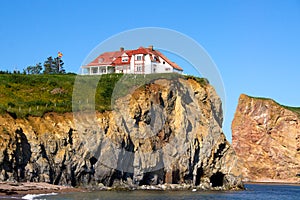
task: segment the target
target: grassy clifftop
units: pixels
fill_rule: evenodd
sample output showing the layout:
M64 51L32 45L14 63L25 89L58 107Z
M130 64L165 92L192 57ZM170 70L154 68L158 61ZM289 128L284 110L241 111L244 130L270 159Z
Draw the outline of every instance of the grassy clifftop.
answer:
M41 116L47 112L54 112L63 113L72 111L72 102L73 86L75 81L76 75L71 74L63 75L28 75L6 74L4 75L0 75L0 112L3 113L7 112L14 117L25 117L29 115L36 116ZM97 105L97 109L109 109L110 95L115 84L122 75L108 75L102 77L99 81L96 94L100 99L101 103ZM85 79L89 80L96 77L86 77Z
M55 112L59 113L72 112L72 103L77 103L83 100L85 101L95 101L93 105L97 111L111 110L111 99L115 86L118 81L122 81L121 90L118 91L120 96L124 95L131 88L135 86L140 86L154 79L161 78L172 78L177 77L192 78L201 84L205 84L209 83L206 79L189 76L184 76L176 74L153 74L145 76L143 75L126 75L126 79L122 74L113 74L98 76L77 76L73 74L55 75L32 75L10 74L0 74L0 113L7 113L16 118L29 116L41 116L48 112ZM75 80L77 89L74 92L79 100L74 98L72 100ZM97 83L95 91L89 90L90 84L94 84ZM81 107L80 109L85 109Z
M247 96L254 99L264 100L268 101L272 101L279 105L280 106L284 107L284 108L296 113L300 118L300 107L294 107L283 105L270 98L260 97L255 97L247 95L245 96Z

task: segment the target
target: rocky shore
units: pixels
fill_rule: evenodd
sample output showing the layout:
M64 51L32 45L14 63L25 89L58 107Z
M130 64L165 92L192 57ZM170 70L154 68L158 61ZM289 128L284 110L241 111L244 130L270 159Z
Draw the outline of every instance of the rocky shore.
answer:
M101 182L100 184L92 186L86 186L82 188L86 191L123 191L144 190L154 190L163 191L167 190L170 191L189 190L198 191L196 190L202 191L206 191L210 190L217 191L222 191L227 190L229 189L222 186L212 187L212 185L210 184L200 184L196 186L191 184L170 184L164 183L166 184L148 185L142 185L140 186L124 184L111 186L111 187L103 185ZM237 187L235 188L230 188L230 190L240 190L243 188Z
M12 195L15 196L23 196L27 194L40 194L55 193L74 192L78 192L85 191L82 187L81 189L68 186L62 186L45 183L39 182L41 183L31 182L0 182L0 196Z

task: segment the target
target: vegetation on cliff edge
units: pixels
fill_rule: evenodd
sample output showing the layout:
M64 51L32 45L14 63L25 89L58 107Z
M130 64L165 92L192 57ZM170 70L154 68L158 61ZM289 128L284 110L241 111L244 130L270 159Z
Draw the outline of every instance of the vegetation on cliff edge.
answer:
M267 100L272 101L280 106L284 107L284 108L296 113L300 118L300 107L294 107L283 105L270 98L260 97L255 97L247 95L245 96L247 96L254 99L265 100Z
M72 112L72 103L74 103L74 97L72 100L75 79L80 88L77 92L76 96L87 101L91 100L91 101L95 100L95 104L91 104L99 111L111 110L111 100L115 85L123 76L122 74L111 74L99 76L77 76L74 74L40 75L7 74L6 74L0 74L0 114L8 113L15 118L20 118L30 116L41 116L48 112L55 112L59 113ZM140 86L162 77L165 78L173 78L177 76L193 79L203 85L209 84L208 83L207 79L190 76L184 76L176 74L153 74L149 75L126 75L126 78L122 80L121 88L119 96L123 95L135 86ZM88 91L89 83L95 83L95 79L97 81L96 92L89 94ZM85 109L81 107L80 109Z

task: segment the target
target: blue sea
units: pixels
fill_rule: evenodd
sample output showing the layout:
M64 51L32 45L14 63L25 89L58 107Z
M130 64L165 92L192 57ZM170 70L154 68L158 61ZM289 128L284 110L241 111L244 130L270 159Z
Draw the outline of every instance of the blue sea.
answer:
M110 200L114 199L131 200L141 200L145 199L150 200L170 200L172 199L177 200L188 199L186 200L207 199L218 199L222 200L233 199L237 199L250 200L254 199L256 200L260 199L271 200L295 200L300 199L300 185L287 185L265 184L246 184L246 191L180 191L117 191L98 191L78 193L54 194L43 196L26 196L32 199L52 199L56 200L67 199L65 200L72 199L106 199Z

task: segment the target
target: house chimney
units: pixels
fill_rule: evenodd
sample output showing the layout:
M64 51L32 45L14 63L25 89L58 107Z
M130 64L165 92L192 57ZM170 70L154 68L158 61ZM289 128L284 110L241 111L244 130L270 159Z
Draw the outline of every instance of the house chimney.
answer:
M120 50L121 52L124 51L124 47L120 47Z
M153 45L149 45L148 48L149 50L153 51Z

